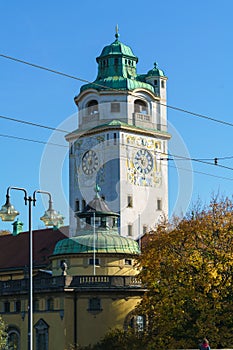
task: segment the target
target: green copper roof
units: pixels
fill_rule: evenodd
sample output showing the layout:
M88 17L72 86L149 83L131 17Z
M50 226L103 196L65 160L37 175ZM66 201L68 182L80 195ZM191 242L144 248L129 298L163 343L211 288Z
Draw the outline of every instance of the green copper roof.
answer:
M154 88L151 84L134 79L126 78L118 76L114 76L112 77L108 77L104 79L98 79L96 80L92 83L83 85L81 88L81 92L88 89L105 90L110 90L108 89L117 90L127 90L132 91L135 89L139 88L143 88L149 90L154 93Z
M160 69L159 70L158 65L156 61L154 64L154 68L148 71L147 76L161 76L165 77L165 76L164 72Z
M100 56L96 59L98 63L101 58L113 55L123 55L128 57L126 58L132 58L136 60L137 63L138 59L134 54L133 55L132 49L128 46L122 43L116 37L116 39L113 43L109 45L104 47L102 51Z
M96 58L98 65L98 74L96 79L91 83L86 84L81 87L80 92L82 92L88 89L103 90L121 90L131 91L136 89L141 88L149 90L155 94L155 88L151 83L147 82L147 78L151 76L164 76L164 72L156 66L146 74L137 74L136 66L138 61L138 59L134 54L131 48L119 41L119 35L120 34L116 33L116 40L112 43L104 47L100 55Z
M77 236L59 241L56 245L54 250L53 255L57 255L83 253L89 253L94 251L97 253L114 253L135 254L139 254L139 247L137 242L130 238L123 237L118 234L118 228L117 221L119 214L111 211L108 207L103 198L100 197L99 193L102 189L96 185L96 195L93 200L89 202L85 208L80 212L76 212L75 215L78 219L82 218L84 219L83 223L84 227L80 229ZM95 228L92 226L95 221Z
M120 236L119 234L108 233L104 232L97 232L95 236L95 244L94 243L94 238L93 231L89 232L84 232L75 237L69 238L59 241L56 245L54 250L53 255L71 254L78 253L93 253L95 245L95 251L97 253L114 253L135 254L139 254L139 247L137 242L132 239Z

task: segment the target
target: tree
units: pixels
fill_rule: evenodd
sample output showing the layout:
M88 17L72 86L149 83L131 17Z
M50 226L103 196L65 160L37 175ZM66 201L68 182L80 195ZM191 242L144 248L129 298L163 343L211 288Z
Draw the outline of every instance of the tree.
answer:
M0 350L2 350L6 349L7 343L7 339L6 326L2 318L0 316Z
M162 225L154 232L147 236L147 241L139 258L139 264L142 268L140 275L142 283L146 285L147 290L136 312L147 317L147 332L143 333L147 341L147 349L158 348L162 349L173 348L196 348L200 340L205 336L210 339L212 347L230 347L233 342L233 217L233 202L227 198L219 201L215 197L207 208L194 210L188 217L181 220L174 219L171 225Z
M135 333L131 328L126 331L118 329L114 329L114 330L109 331L98 343L92 346L82 347L78 347L78 350L110 350L108 349L115 350L136 350L147 349L146 347L146 343L144 335L139 333Z

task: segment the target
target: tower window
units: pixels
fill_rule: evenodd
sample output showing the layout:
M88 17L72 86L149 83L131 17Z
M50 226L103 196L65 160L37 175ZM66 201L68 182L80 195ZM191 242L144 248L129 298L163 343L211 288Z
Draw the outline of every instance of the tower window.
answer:
M120 103L116 102L112 102L114 103L111 103L111 112L115 113L120 112Z
M162 210L162 200L161 199L157 199L157 210Z
M107 145L109 145L109 134L107 134Z
M80 202L81 201L77 200L75 202L75 212L81 211L80 210Z
M130 236L130 238L133 234L133 229L132 224L129 224L128 227L128 236Z
M86 202L83 198L82 203L82 211L86 206Z
M117 134L115 132L113 136L114 136L114 145L116 145L117 138Z
M161 83L161 87L164 88L165 88L165 83L162 79Z
M157 86L158 85L158 81L156 80L154 80L154 85Z
M133 206L133 199L132 195L128 195L127 198L127 206L128 208L132 208Z
M118 65L118 58L115 58L114 61L114 65Z
M138 99L139 100L135 100L134 103L134 111L135 113L148 114L148 108L146 102L143 101Z
M86 106L88 114L93 115L93 114L97 114L98 112L98 101L96 100L92 100L88 102Z

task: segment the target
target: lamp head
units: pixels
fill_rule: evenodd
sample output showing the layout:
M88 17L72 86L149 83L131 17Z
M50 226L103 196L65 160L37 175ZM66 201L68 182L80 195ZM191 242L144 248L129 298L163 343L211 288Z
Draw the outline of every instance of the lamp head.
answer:
M10 196L8 195L6 195L6 202L1 208L0 212L0 216L3 222L4 221L14 221L16 216L19 215L19 212L15 210L14 206L10 203Z
M49 226L58 227L62 225L63 225L64 218L62 215L52 208L52 201L49 201L49 206L48 210L46 210L44 214L40 219L40 220L44 222L45 226Z

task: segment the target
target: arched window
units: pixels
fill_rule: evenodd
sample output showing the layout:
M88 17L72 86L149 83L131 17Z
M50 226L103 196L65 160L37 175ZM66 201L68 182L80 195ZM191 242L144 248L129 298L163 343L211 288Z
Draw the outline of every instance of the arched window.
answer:
M96 100L92 100L88 102L86 106L88 114L92 114L90 115L98 113L98 101Z
M8 345L7 349L12 350L19 350L20 348L20 334L19 330L13 327L10 327L8 331L8 338L7 345Z
M141 100L138 99L134 101L134 111L135 113L148 114L148 108L147 103Z

